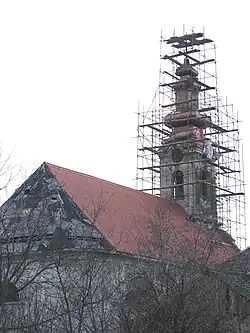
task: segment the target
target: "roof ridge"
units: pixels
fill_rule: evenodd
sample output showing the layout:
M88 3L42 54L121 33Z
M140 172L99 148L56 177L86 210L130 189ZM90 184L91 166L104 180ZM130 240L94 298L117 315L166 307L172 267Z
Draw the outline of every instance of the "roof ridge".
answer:
M93 207L95 211L104 208L101 217L98 216L97 225L98 230L117 248L129 252L140 251L145 241L150 241L152 235L152 231L149 226L150 221L154 221L154 217L151 213L161 214L159 222L164 224L163 232L166 232L167 240L169 236L172 244L174 247L173 251L178 251L180 244L177 242L185 243L185 236L187 240L187 246L192 246L196 255L197 246L207 255L206 251L210 251L210 247L203 243L208 240L215 252L212 255L212 261L220 263L226 260L236 252L234 247L229 247L213 240L220 240L220 235L215 229L211 230L201 223L194 223L190 221L187 214L181 205L167 197L160 197L140 191L130 187L122 185L78 171L56 165L45 161L44 164L58 181L66 192L84 213L89 217L88 210L89 205L93 205L94 200L99 200L99 191L102 186L105 193L104 206ZM109 196L112 195L112 191L117 192L116 200L110 200ZM173 228L177 227L170 238L170 230L173 222ZM186 244L182 245L186 248Z
M128 189L128 190L143 194L143 195L147 195L155 197L151 194L140 191L131 187L130 187L116 183L115 183L111 181L105 180L105 179L90 175L79 171L73 170L72 169L59 166L52 163L47 162L43 162L48 166L50 166L54 167L70 172L81 175L87 176L91 178L97 179L109 184L112 184L119 187ZM159 198L161 197L156 197Z

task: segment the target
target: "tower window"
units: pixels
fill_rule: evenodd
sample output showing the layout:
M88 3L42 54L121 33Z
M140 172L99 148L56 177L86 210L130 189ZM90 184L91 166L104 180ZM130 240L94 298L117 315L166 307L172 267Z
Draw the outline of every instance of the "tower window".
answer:
M183 183L184 185L184 179L183 172L178 170L173 173L173 198L178 199L184 199L184 188Z
M180 162L183 160L183 153L181 149L177 148L175 148L172 152L172 158L173 162L179 163Z
M210 175L207 170L203 169L201 172L201 178L200 176L201 184L201 194L204 199L208 199L210 194L210 183L209 185L210 179Z
M188 100L192 100L192 90L188 90Z

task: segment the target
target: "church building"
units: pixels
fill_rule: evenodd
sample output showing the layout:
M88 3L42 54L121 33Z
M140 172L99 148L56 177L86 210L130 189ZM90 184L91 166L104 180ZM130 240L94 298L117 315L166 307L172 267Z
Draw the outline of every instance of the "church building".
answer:
M228 113L219 104L216 85L211 84L216 74L208 75L208 66L215 63L215 58L207 58L205 47L214 43L200 34L193 33L189 35L160 40L165 45L172 48L170 53L160 54L164 65L160 70L161 81L159 85L159 102L154 110L150 113L139 115L145 118L138 126L139 138L142 144L138 149L138 156L143 163L138 163L138 173L137 180L140 184L137 189L131 188L60 166L45 162L25 181L1 207L1 241L0 266L1 278L7 281L0 291L0 310L1 298L10 302L18 302L18 288L22 291L22 283L27 278L17 278L16 268L19 262L25 263L26 258L36 258L35 269L45 264L47 257L54 261L56 273L61 277L57 264L60 258L53 256L63 250L64 259L69 262L76 262L75 252L81 256L93 252L103 253L106 257L118 257L125 261L154 260L172 264L189 262L211 269L220 267L229 272L233 264L242 258L246 261L242 264L248 271L248 250L241 252L244 239L244 224L242 216L237 210L243 203L244 192L237 178L241 171L235 162L239 151L236 140L232 141L229 136L238 134L237 129L223 118ZM235 280L227 276L226 283L234 292L238 288L240 281L244 287L244 296L249 300L247 272L242 269ZM70 265L63 268L71 274L77 269L69 269ZM167 61L171 62L171 67L164 67ZM40 292L42 299L42 305L46 297ZM3 265L11 262L9 269ZM50 283L56 282L52 275Z

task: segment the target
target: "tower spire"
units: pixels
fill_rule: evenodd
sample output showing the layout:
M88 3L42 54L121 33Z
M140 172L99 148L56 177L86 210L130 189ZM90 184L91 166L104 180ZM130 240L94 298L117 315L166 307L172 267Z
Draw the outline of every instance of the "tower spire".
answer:
M197 33L193 31L188 35L185 31L182 36L175 35L169 39L161 38L161 55L159 88L150 107L145 110L138 110L138 139L137 162L137 189L142 190L151 194L171 198L183 207L194 220L199 220L211 227L222 225L224 229L232 234L240 247L245 243L246 229L244 211L245 207L244 186L244 176L242 172L242 158L239 138L238 117L233 108L227 101L225 105L217 92L216 46L212 40L204 37L204 33Z
M195 69L196 63L190 61L188 45L191 43L178 40L186 51L180 51L184 54L184 59L182 63L178 63L175 74L178 79L170 85L174 91L175 101L173 105L173 110L164 117L164 125L172 130L168 138L163 140L162 146L159 150L160 163L161 167L160 172L161 196L167 196L178 202L184 207L188 214L196 218L201 217L209 223L217 223L215 183L216 174L214 166L210 163L213 154L211 154L212 144L209 145L204 138L204 130L208 127L211 122L210 118L199 110L199 95L203 84L198 79L198 71ZM204 147L210 147L210 152L206 157ZM184 35L188 38L192 41L192 36Z

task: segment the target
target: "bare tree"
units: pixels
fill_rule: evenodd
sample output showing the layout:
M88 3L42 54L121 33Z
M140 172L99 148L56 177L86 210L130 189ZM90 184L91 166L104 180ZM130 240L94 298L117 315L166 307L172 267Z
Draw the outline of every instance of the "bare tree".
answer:
M147 221L150 239L141 232L137 215L134 219L135 233L130 237L137 237L140 252L133 255L118 252L106 242L94 224L86 222L86 217L82 218L76 207L69 217L63 208L69 204L65 195L51 179L42 179L38 173L38 180L33 187L28 183L18 189L13 198L1 208L1 276L0 327L2 332L10 332L41 333L45 332L74 333L148 332L152 333L159 332L226 332L237 322L230 317L231 297L221 275L210 264L216 250L217 231L213 229L204 232L204 227L198 224L192 228L192 240L181 233L172 218L172 210L171 205L167 212L157 207L154 212L146 212L149 217ZM93 206L94 221L98 224L98 218L108 207L109 202L104 201L100 194L100 202L95 202ZM72 229L72 224L77 226L77 234ZM45 184L50 190L43 191ZM116 200L114 195L109 200Z
M219 242L218 235L221 231L215 228L205 228L202 224L193 225L192 240L184 235L172 222L171 209L167 212L157 208L154 213L150 212L148 223L151 230L151 239L145 238L142 234L140 239L141 247L141 252L149 258L156 258L149 264L141 265L139 270L131 279L119 305L119 313L120 331L124 333L143 332L157 333L164 332L182 333L195 332L213 333L218 332L239 332L242 327L242 315L245 309L234 302L243 290L239 290L236 294L221 273L219 265L214 265L213 261ZM244 298L245 304L249 304L249 300Z
M68 220L82 217L74 214L69 218L61 206L68 206L65 200L62 205L61 198L66 195L56 196L55 184L51 184L52 192L43 191L43 183L38 181L32 188L28 183L23 185L1 209L0 229L1 233L0 242L1 247L0 260L1 278L0 301L0 327L2 332L106 332L111 331L113 312L112 303L123 284L123 265L118 254L111 251L109 246L105 249L106 244L94 225L86 223L83 228L83 222L74 222L81 229L77 235L72 230L72 225Z

